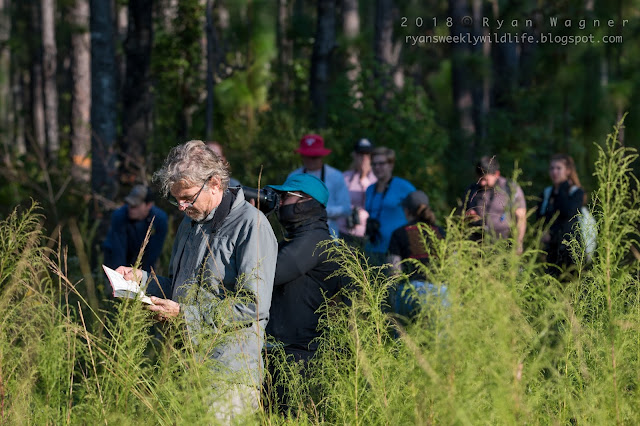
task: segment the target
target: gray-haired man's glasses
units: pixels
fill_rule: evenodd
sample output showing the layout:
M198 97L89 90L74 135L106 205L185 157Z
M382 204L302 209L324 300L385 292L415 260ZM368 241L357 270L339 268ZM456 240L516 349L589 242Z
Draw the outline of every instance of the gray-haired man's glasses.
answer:
M171 196L168 198L169 203L177 207L182 207L186 208L193 207L197 200L200 194L210 179L209 177L203 184L200 189L195 195L192 201L186 202L182 202L178 201L175 197Z

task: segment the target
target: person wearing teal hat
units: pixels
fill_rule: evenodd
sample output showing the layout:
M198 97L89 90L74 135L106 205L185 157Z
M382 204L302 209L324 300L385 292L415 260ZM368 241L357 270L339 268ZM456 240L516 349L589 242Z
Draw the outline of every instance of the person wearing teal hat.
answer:
M288 192L301 192L316 200L326 208L329 196L329 192L324 182L312 175L306 174L299 174L295 175L291 175L282 185L266 185L279 192L286 197Z
M318 243L332 238L329 232L326 207L329 195L326 185L320 179L308 174L291 175L282 185L268 185L280 194L280 206L277 212L278 218L286 232L286 239L279 243L269 323L266 330L268 335L273 336L287 355L305 364L315 353L322 330L318 328L320 316L318 311L326 299L331 299L341 289L342 281L340 277L330 277L338 268L337 263L328 261L327 253L321 248L317 248ZM287 400L286 390L280 386L276 386L281 409L286 412Z

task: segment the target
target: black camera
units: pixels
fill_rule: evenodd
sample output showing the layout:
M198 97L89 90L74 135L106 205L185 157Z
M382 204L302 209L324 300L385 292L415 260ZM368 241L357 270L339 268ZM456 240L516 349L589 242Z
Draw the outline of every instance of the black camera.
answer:
M353 207L351 210L350 214L347 216L346 221L347 228L350 229L354 228L355 226L360 224L360 221L359 210L357 207Z
M260 188L260 189L244 186L242 186L243 191L246 201L255 200L255 206L260 209L263 213L268 214L276 210L280 204L280 196L278 192L269 187Z
M380 230L381 225L379 220L374 218L370 217L367 219L365 233L371 243L375 244L382 238Z

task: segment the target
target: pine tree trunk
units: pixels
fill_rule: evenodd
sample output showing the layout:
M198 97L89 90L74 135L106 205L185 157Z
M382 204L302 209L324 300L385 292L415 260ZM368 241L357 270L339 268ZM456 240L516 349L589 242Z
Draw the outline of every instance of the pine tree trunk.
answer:
M327 112L327 93L329 89L329 80L331 64L331 57L336 41L336 31L335 0L318 0L317 5L317 25L311 63L310 78L310 96L315 126L322 129L326 126Z
M41 4L42 8L42 34L43 56L43 82L44 94L46 135L47 151L51 159L56 159L57 153L60 147L58 124L58 92L56 79L57 73L57 50L55 34L55 11L54 0L42 0Z
M150 138L152 123L152 109L150 89L150 75L151 49L153 37L152 20L152 0L129 0L128 30L126 41L124 45L126 58L126 74L122 96L123 102L122 124L123 128L122 147L123 156L122 173L122 179L130 183L146 181L145 170L146 141Z
M393 0L376 0L376 6L374 48L374 52L377 65L376 72L380 83L383 89L383 95L378 101L379 108L384 109L385 101L390 97L394 86L398 88L404 87L404 74L399 60L401 51L402 43L394 43L393 36L393 29L397 22L395 16L396 12Z
M11 22L9 14L10 0L0 0L0 136L3 142L3 153L4 161L10 161L10 154L15 151L11 143L12 141L10 136L13 129L13 124L11 100L11 83L10 79L11 71L11 57L8 43L11 33Z
M116 176L116 157L114 151L116 136L117 99L115 50L114 41L114 26L111 2L102 0L91 0L90 26L92 35L91 40L91 86L92 98L91 111L92 135L92 174L91 185L95 201L100 202L103 197L109 200L115 199L118 187ZM97 203L94 207L94 213L98 213L100 209Z
M287 0L278 0L277 25L277 40L278 62L278 81L277 79L279 99L284 105L290 105L293 103L292 88L292 83L290 78L291 70L291 66L293 59L293 43L289 37L289 10L290 2Z
M76 0L71 13L71 20L74 27L74 31L71 37L72 51L72 61L71 68L73 84L72 88L71 119L71 142L72 176L75 180L89 183L90 178L91 162L89 155L91 150L91 129L90 125L91 111L91 44L89 29L89 0Z
M218 41L215 29L213 15L214 0L207 0L206 9L206 38L207 42L206 57L207 70L206 75L207 100L206 107L206 129L205 134L208 141L213 140L214 124L214 111L215 81L215 76L217 68L218 59L217 57Z
M451 45L452 68L452 89L455 112L457 116L457 125L453 133L454 142L452 146L467 147L466 161L471 165L475 155L475 146L474 139L476 131L473 115L473 98L469 70L467 64L471 55L471 51L468 45L460 43L455 43ZM457 34L468 30L462 26L462 20L464 16L469 16L469 12L466 4L466 0L449 0L449 14L452 18L453 25L450 30L450 34Z
M360 61L358 51L354 44L360 33L360 17L358 7L358 0L343 0L342 6L343 24L343 30L347 45L347 57L346 61L347 73L347 78L352 82L350 95L357 99L354 106L358 107L362 106L360 101L362 94L357 83L360 75L361 69Z
M30 142L41 155L44 155L46 148L46 139L43 90L42 49L32 45L31 52L30 82L31 126L32 131L27 134ZM41 34L41 21L40 8L38 3L30 3L31 15L31 20L30 25L32 34Z

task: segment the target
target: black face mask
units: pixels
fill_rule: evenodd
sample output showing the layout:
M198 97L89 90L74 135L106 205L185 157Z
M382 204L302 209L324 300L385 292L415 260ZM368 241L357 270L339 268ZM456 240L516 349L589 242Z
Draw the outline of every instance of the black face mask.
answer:
M300 202L283 206L278 209L278 219L286 230L289 231L301 225L314 220L318 220L324 217L326 221L326 210L321 204L314 199L304 202Z

